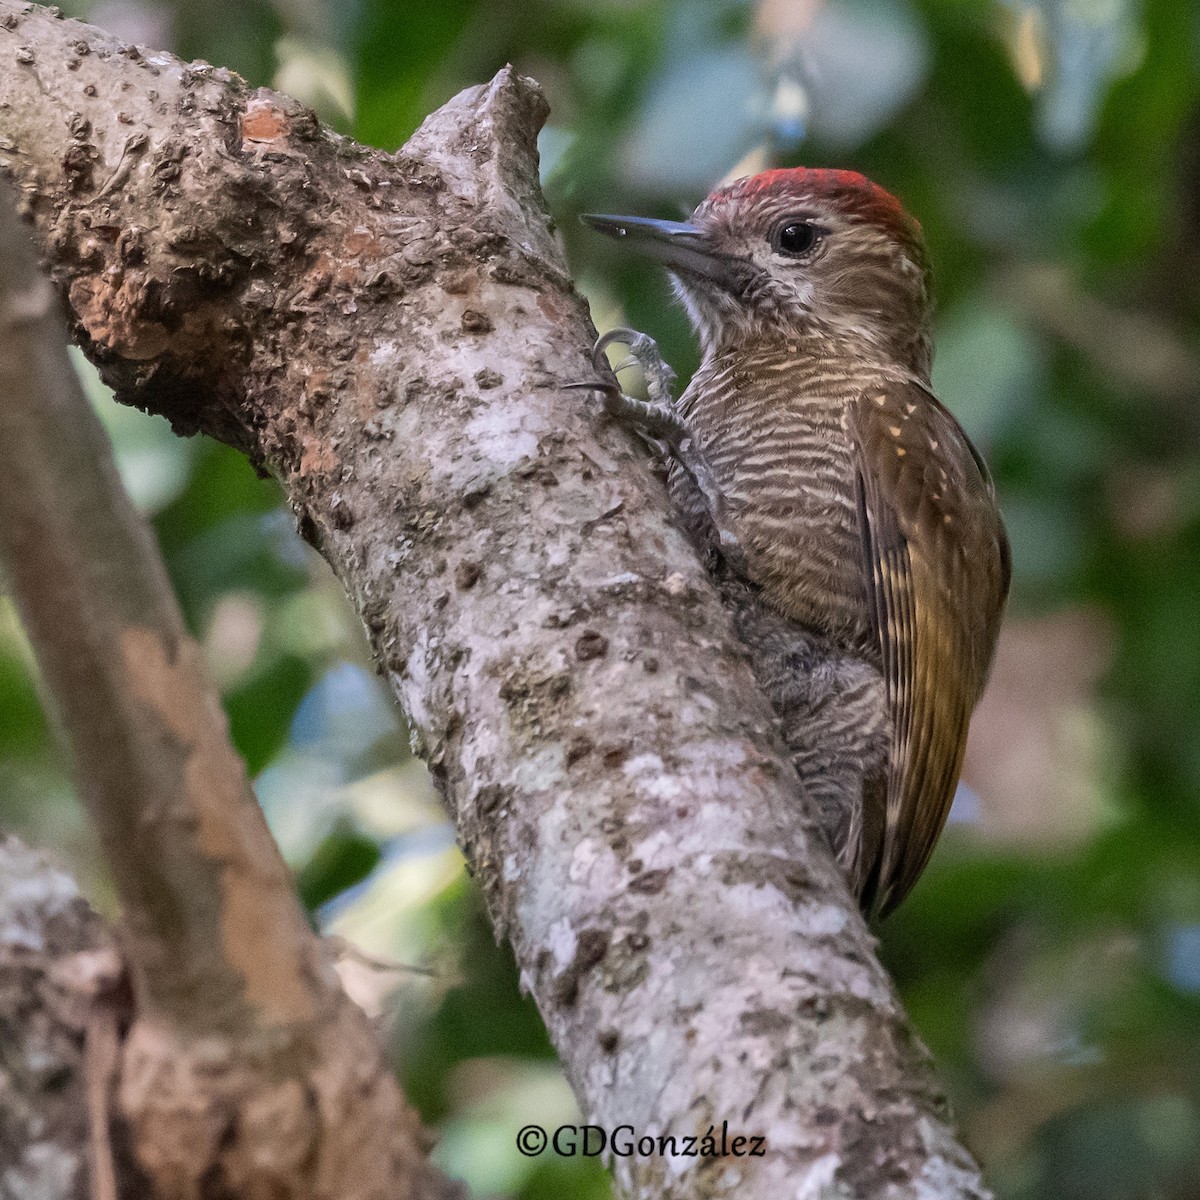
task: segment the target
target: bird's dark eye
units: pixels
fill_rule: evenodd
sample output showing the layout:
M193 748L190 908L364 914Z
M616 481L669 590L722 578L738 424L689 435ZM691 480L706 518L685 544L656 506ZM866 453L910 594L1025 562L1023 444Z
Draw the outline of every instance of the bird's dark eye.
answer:
M784 224L776 230L772 238L773 249L782 254L795 257L802 256L811 250L817 240L819 231L815 225L806 221L792 221Z

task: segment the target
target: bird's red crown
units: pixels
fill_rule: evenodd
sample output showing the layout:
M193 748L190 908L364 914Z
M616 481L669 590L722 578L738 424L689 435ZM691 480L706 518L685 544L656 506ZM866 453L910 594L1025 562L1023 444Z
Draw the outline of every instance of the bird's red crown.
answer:
M789 195L799 199L810 198L824 200L836 206L839 211L850 214L880 229L903 245L919 249L922 241L921 226L907 212L896 197L858 172L834 169L795 167L769 170L738 180L714 193L709 199L709 203L767 194L772 196Z

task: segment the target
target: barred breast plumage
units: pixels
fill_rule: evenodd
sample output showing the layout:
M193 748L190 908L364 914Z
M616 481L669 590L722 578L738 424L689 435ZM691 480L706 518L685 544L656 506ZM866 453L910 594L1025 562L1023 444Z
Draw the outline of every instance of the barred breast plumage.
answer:
M810 339L795 339L773 346L743 348L705 361L679 400L680 409L695 432L730 507L730 518L747 554L751 575L773 610L805 626L820 630L845 647L870 651L872 644L867 588L861 567L861 541L856 499L854 450L845 425L848 401L864 389L864 377L840 364Z

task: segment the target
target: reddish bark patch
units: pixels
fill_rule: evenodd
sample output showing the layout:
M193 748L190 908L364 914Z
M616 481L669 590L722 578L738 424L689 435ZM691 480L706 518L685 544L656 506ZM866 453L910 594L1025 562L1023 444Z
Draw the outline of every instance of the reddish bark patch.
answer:
M323 476L330 475L341 464L336 452L326 441L304 435L302 439L302 448L298 472L301 477Z
M243 142L262 143L271 143L285 140L291 128L287 115L268 100L258 98L250 100L241 119L241 134Z
M92 278L84 277L73 281L70 290L70 304L80 322L93 342L131 361L150 361L162 355L168 347L170 339L168 330L157 322L145 318L126 284L115 290Z
M372 260L377 260L383 256L384 252L381 242L371 231L360 227L355 229L345 236L343 243L343 248L347 256L352 256Z

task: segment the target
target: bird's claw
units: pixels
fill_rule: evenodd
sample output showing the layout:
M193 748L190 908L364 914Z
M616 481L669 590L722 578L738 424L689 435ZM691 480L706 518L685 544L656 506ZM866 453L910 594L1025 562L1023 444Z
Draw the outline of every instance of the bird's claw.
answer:
M617 327L608 331L597 340L592 352L592 362L600 378L593 382L564 385L570 389L595 390L603 395L606 412L629 425L648 438L666 443L673 450L687 435L687 428L675 409L671 397L674 374L658 352L657 344L649 336L624 327ZM641 400L624 393L617 382L609 382L604 376L612 376L632 365L641 365L650 400ZM609 366L605 350L612 344L624 345L630 355L614 368Z
M607 364L606 351L609 346L615 344L625 346L630 355L613 369L615 374L633 365L640 365L645 378L647 391L653 404L672 407L671 393L675 380L674 372L662 357L653 338L646 334L624 327L616 327L609 330L598 339L593 350L593 362L599 371Z
M715 532L718 549L730 569L739 574L746 574L746 555L740 541L727 522L727 503L705 456L684 419L675 408L670 394L676 375L658 352L656 341L647 335L624 327L616 327L608 331L597 340L592 353L593 364L601 378L606 372L613 376L630 366L639 365L644 374L649 401L643 401L624 393L617 382L602 379L564 385L568 389L597 391L603 395L605 410L651 440L665 445L700 492ZM629 357L610 369L605 351L612 344L624 345L629 351Z

